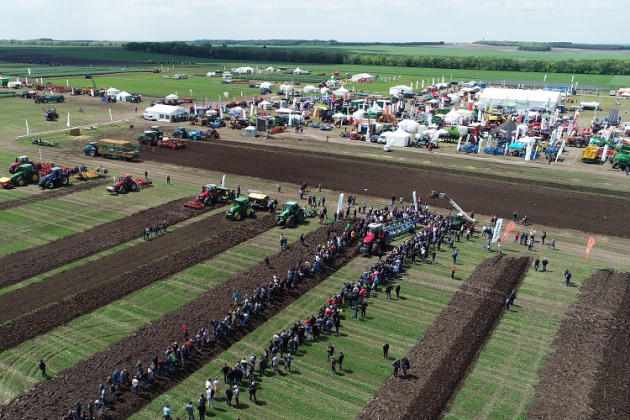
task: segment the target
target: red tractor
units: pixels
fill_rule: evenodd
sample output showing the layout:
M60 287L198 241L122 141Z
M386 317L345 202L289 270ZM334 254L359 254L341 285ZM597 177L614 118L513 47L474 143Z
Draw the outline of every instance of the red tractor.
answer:
M118 182L116 182L112 187L107 187L107 191L113 194L117 194L120 193L125 194L129 191L135 191L139 188L136 182L133 178L131 174L123 174L120 178Z
M37 163L30 161L30 159L26 156L20 156L16 158L14 163L12 163L9 167L9 172L10 174L14 174L17 167L18 167L24 164L31 164L36 167L37 167Z
M372 223L368 225L369 232L364 239L362 244L359 249L359 253L365 253L370 252L374 255L378 255L381 250L389 246L390 242L390 236L388 231L383 228L383 224L379 223Z
M231 192L229 188L222 187L215 184L208 184L202 188L202 192L196 197L196 200L184 204L185 207L189 207L197 209L201 209L205 206L208 206L215 203L219 203L226 200L230 200Z

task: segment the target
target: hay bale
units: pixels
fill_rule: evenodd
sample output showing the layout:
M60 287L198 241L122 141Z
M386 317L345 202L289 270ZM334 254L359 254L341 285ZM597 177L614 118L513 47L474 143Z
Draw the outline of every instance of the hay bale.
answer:
M70 135L73 136L80 136L81 134L80 128L72 128L69 132Z

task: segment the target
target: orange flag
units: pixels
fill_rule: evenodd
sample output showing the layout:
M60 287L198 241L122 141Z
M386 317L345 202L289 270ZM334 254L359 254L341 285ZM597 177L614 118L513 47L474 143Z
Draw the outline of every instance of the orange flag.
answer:
M500 242L501 242L502 245L505 240L506 240L510 232L516 227L516 223L512 221L508 224L502 237Z
M584 260L584 262L586 262L592 247L594 246L595 242L596 242L594 237L590 236L588 241L587 243L585 255Z

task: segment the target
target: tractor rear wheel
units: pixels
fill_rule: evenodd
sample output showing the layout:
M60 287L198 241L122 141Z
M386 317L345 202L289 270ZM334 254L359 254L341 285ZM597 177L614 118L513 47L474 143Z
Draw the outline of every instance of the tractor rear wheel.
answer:
M234 219L238 221L242 220L242 213L239 211L237 211L234 215Z
M134 182L132 182L130 187L131 189L131 191L136 191L138 187L136 183Z
M385 247L389 246L390 242L390 238L388 234L384 239L383 237L382 243L383 241L383 246Z
M205 206L206 205L207 206L212 204L212 201L210 197L206 197L203 202Z
M292 215L288 217L286 221L286 226L290 228L293 228L295 225L295 217Z
M215 198L216 203L221 203L223 199L222 195L220 194L218 194Z
M381 245L379 242L375 242L372 248L372 253L373 255L377 255L380 253L381 249Z
M39 173L35 172L33 172L30 177L31 182L34 183L38 182L40 178Z
M49 189L53 189L54 187L54 182L51 180L50 180L46 182L45 186Z
M250 207L248 207L246 211L246 216L248 217L252 217L254 214L254 212L252 208Z
M121 186L120 190L119 191L120 193L125 194L127 193L127 188L125 186Z
M16 184L19 186L23 186L26 185L26 180L22 177L21 177L16 180Z
M63 175L60 179L60 181L61 185L65 186L69 184L69 178L64 176Z
M620 167L619 163L614 163L612 166L613 169L619 169Z
M92 148L89 152L89 153L91 157L95 157L96 153L97 152L93 149Z
M301 209L300 209L297 214L297 221L300 223L304 221L304 211Z

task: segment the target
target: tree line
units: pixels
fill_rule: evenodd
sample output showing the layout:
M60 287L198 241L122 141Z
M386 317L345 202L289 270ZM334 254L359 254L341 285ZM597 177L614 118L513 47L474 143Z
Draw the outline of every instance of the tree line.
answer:
M369 46L373 45L384 46L427 46L444 45L443 41L434 42L424 41L398 43L376 42L341 42L334 40L320 40L316 39L312 40L288 39L252 39L248 40L218 39L211 40L209 39L200 39L202 40L187 41L187 43L194 45L211 45L224 46L233 45L256 46L310 46L314 45L327 46Z
M464 69L469 70L558 73L606 75L630 75L630 60L608 59L557 60L521 59L494 57L466 56L453 57L443 56L410 56L375 54L353 54L325 51L301 51L294 49L247 47L220 47L191 45L183 42L133 42L122 45L124 49L139 52L179 55L222 60L300 63L341 64L451 69Z
M626 50L630 49L630 45L626 44L593 44L564 42L533 42L511 41L484 40L473 42L476 44L496 46L516 46L519 50L542 51L549 51L553 48L579 49L602 50Z
M0 44L32 45L47 46L75 46L98 47L121 47L124 43L115 41L102 41L80 40L74 40L70 41L66 40L54 40L50 38L39 38L41 39L27 40L6 39L0 40Z

